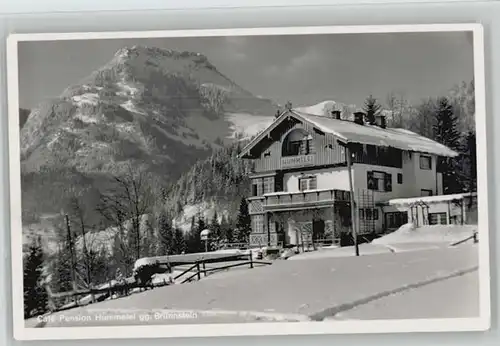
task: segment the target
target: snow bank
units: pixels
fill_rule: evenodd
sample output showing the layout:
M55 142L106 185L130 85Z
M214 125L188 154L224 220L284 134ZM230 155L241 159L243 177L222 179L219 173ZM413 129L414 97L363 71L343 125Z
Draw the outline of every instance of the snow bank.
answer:
M386 245L402 243L453 243L467 238L473 235L477 230L477 225L440 225L424 226L416 228L410 223L400 227L399 229L389 234L377 239L373 240L371 244L377 244Z

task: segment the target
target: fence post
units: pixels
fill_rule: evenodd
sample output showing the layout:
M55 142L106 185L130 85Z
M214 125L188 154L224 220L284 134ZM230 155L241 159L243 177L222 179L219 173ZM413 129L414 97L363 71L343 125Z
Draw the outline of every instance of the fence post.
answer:
M253 251L249 250L249 255L250 267L252 270L254 266L253 265L253 257L252 252Z
M204 259L202 263L204 275L206 277L207 276L206 267L206 266Z
M199 281L201 278L200 268L200 264L198 260L196 263L197 273L197 277Z

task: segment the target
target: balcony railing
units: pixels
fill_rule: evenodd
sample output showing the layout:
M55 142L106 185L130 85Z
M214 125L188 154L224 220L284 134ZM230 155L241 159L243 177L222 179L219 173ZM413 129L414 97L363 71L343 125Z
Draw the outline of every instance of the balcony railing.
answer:
M336 201L350 201L350 195L348 191L337 190L333 189L329 189L327 190L312 190L306 191L284 192L269 193L258 197L250 197L250 214L263 213L261 212L272 211L301 208L311 208L331 205Z

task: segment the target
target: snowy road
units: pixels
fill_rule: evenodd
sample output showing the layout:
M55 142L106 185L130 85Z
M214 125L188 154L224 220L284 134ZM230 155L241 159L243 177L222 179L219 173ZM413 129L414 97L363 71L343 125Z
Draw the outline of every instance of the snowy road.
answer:
M341 320L350 319L414 319L426 318L430 315L434 318L465 318L479 315L479 289L478 284L479 280L477 271L424 286L417 289L413 289L386 297L358 307L340 314L336 317Z
M344 310L352 308L349 304L382 293L386 294L405 286L423 282L477 266L478 262L477 246L463 246L463 247L395 253L387 253L353 257L323 258L295 261L278 261L270 266L238 271L232 275L215 275L210 279L188 284L168 286L125 297L55 314L55 319L59 315L87 315L92 313L88 309L118 309L122 311L151 311L155 309L210 311L255 311L267 313L312 316L319 319L330 316L339 311L338 308L344 306ZM471 295L474 285L478 285L477 277L472 276L464 288L460 284L450 285L449 292L428 288L428 293L424 294L430 302L453 297L453 301L438 311L421 309L424 318L442 317L435 314L455 317L454 303L477 298ZM217 315L205 317L210 324L219 319L222 323L232 322L249 321L253 318L241 316ZM412 309L422 308L408 299L408 308L404 307L407 300L403 299L398 307L403 314L413 317ZM45 327L58 326L82 326L80 322L63 323L48 323ZM373 302L365 301L367 308L366 317L373 316L369 309ZM100 325L116 325L116 321L100 321ZM156 323L178 323L178 320L166 319ZM120 324L140 324L135 319ZM194 323L205 323L200 319L196 318ZM394 309L388 308L388 315ZM190 323L186 319L181 323ZM473 308L469 312L474 315Z

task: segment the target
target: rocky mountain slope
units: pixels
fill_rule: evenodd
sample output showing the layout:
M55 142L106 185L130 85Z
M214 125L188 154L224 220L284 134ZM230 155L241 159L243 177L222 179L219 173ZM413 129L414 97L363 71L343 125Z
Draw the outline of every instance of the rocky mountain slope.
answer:
M63 91L60 96L43 102L32 110L20 133L22 175L23 213L25 226L37 222L42 215L58 214L66 208L71 197L78 196L89 209L96 205L99 192L112 178L130 167L153 174L161 184L174 181L191 168L197 160L207 158L213 150L233 141L236 136L235 132L247 127L238 124L239 120L255 117L257 122L273 118L277 107L269 100L254 96L218 71L205 56L199 53L175 51L139 46L120 49L107 64L76 84Z

